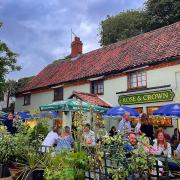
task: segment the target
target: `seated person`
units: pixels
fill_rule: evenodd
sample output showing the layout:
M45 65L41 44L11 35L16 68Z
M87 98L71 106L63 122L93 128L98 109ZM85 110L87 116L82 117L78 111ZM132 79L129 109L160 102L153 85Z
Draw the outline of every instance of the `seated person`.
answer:
M117 131L115 126L112 126L111 130L109 132L109 136L113 137L113 136L117 134Z
M164 136L164 132L162 128L159 128L157 131L156 138L157 136L157 138L153 146L153 147L156 151L156 155L163 155L169 158L171 158L172 153L171 149L171 145L167 142L166 141ZM170 171L179 171L180 169L177 165L177 164L171 161L169 163L168 161L168 166Z
M57 141L57 149L56 147L57 152L60 152L64 150L72 150L74 144L74 140L71 134L70 128L67 126L65 126L65 127L62 132L61 132L59 137Z
M84 140L84 144L87 146L95 146L96 143L95 138L95 134L90 128L90 124L87 123L84 128L83 138Z
M49 132L46 137L42 143L42 147L41 151L44 152L48 151L50 147L52 147L56 145L57 144L58 134L59 129L58 129L55 125L52 130L52 131Z
M135 149L137 145L137 141L136 134L134 132L130 132L128 137L129 141L129 143L125 144L124 145L124 150L127 151L131 151Z
M165 139L164 132L162 128L159 128L157 131L156 136L157 140L156 138L155 142L153 146L153 150L154 149L156 150L156 154L159 155L163 155L169 157L171 157L171 146Z

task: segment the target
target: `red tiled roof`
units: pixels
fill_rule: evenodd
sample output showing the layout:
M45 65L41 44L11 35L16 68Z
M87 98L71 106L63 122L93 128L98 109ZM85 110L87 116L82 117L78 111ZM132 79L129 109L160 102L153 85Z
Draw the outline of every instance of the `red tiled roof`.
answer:
M48 86L76 80L108 74L120 72L132 68L150 64L159 63L168 59L175 57L180 56L180 21L171 25L146 33L110 45L81 55L75 59L60 60L56 62L49 65L45 68L27 84L23 91L26 91Z
M72 96L71 94L70 98L74 96L78 97L80 100L88 102L92 104L95 104L99 106L107 107L111 107L110 105L101 99L101 98L94 94L88 93L77 91L73 91Z

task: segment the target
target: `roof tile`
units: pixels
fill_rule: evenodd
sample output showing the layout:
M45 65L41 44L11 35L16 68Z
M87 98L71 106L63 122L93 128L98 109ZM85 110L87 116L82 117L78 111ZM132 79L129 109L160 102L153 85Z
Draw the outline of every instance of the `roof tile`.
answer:
M101 99L101 98L94 94L88 93L77 91L73 91L72 95L69 97L73 97L74 95L78 97L80 100L88 102L92 104L95 104L99 106L107 107L111 107L110 105Z
M59 60L59 61L49 65L45 68L27 84L23 91L26 91L48 86L66 82L80 79L85 78L102 75L109 73L113 73L117 71L122 71L134 67L146 64L156 63L172 57L180 56L180 21L171 25L146 33L118 42L96 50L81 55L75 60L67 59L69 60Z

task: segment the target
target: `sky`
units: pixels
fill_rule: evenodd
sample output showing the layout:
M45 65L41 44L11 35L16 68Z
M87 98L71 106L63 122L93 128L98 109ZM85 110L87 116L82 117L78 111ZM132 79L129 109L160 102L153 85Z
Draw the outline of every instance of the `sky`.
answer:
M31 76L39 73L42 69L55 60L63 58L70 54L71 36L71 29L80 38L83 43L83 53L85 53L100 47L99 41L100 39L99 33L100 27L100 22L105 19L108 15L112 16L129 9L139 9L143 7L144 0L0 0L0 19L3 23L3 27L0 30L0 40L4 41L12 50L18 54L18 65L21 65L22 70L18 72L12 72L6 78L18 80L20 78Z

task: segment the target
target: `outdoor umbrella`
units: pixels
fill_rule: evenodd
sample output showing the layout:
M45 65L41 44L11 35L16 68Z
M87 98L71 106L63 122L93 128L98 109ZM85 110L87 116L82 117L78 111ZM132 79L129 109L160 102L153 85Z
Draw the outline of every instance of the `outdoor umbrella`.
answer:
M152 114L154 115L158 115L163 116L163 115L166 116L172 116L178 118L180 118L180 103L176 103L174 104L170 104L163 106L162 106Z
M18 114L21 118L22 119L27 120L32 118L30 114L26 112L19 112Z
M6 117L8 114L2 111L0 111L0 117Z
M8 114L2 111L0 111L0 121L4 121L7 120L7 116Z
M66 99L68 100L60 101L56 102L40 106L40 110L43 111L75 111L80 110L87 111L91 111L91 110L95 112L104 112L108 109L103 107L102 107L92 104L82 101L78 100L70 99Z
M53 118L53 119L58 117L59 115L57 111L51 111L47 112L42 112L39 114L35 115L36 118L42 118L49 117Z
M135 116L135 117L139 116L139 113L135 110L132 108L125 106L116 106L118 107L113 107L108 110L104 115L106 117L120 117L118 116L122 117L125 112L129 112L130 114L130 116Z

